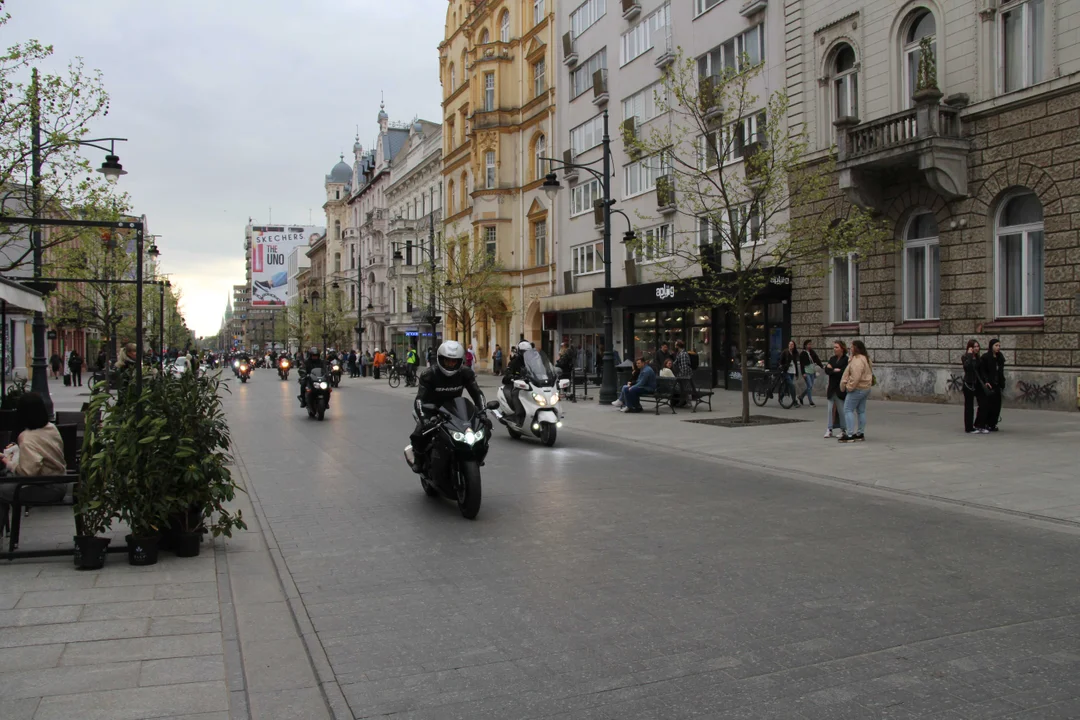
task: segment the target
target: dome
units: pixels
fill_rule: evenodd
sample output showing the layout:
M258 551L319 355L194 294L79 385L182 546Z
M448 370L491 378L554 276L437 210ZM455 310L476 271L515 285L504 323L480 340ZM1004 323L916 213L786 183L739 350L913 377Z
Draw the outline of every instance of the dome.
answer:
M418 134L423 134L423 124L418 118L413 125L413 131Z
M329 176L331 182L340 183L347 183L351 181L353 173L351 166L345 163L342 156L338 163L332 169Z

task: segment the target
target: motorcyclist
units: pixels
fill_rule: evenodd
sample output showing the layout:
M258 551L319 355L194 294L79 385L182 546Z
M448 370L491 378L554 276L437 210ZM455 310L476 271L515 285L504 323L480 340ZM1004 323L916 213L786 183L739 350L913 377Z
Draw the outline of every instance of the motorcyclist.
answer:
M239 352L233 356L233 370L235 376L239 377L239 365L245 364L251 367L251 360L249 354L245 352Z
M525 374L525 353L534 349L532 343L522 340L517 347L517 351L510 360L503 376L503 384L509 389L511 406L516 416L523 416L524 408L519 399L519 390L514 385L514 380L521 379Z
M478 409L489 432L492 426L484 414L486 402L473 370L464 366L465 349L459 342L451 340L442 343L437 351L435 366L428 368L420 375L414 408L417 419L416 427L410 437L414 455L414 471L422 473L427 461L427 452L430 446L430 435L425 435L429 420L436 416L425 409L424 405L441 406L448 401L460 397L463 390L467 390L471 398Z
M311 347L304 361L304 372L299 381L300 387L300 398L301 407L306 407L306 390L312 381L311 376L312 369L323 369L324 365L322 360L316 347Z

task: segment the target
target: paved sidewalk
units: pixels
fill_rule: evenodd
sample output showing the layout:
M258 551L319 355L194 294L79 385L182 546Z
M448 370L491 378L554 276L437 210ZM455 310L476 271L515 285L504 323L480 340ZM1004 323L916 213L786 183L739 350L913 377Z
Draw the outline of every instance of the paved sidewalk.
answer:
M741 411L741 393L716 390L712 413L704 406L696 413L681 409L674 415L662 408L658 417L649 410L641 414L626 414L598 404L598 391L589 386L591 400L565 404L567 430L605 436L789 473L844 481L867 486L1080 525L1080 412L1004 409L1000 432L987 435L968 435L963 432L962 406L871 400L867 412L867 442L846 444L822 438L826 425L825 404L783 409L773 399L763 408L751 404L751 413L807 421L752 428L728 428L686 422L690 420L737 416ZM488 374L478 378L487 395L494 396L499 380ZM361 386L404 395L413 391L389 389L386 382L368 381Z

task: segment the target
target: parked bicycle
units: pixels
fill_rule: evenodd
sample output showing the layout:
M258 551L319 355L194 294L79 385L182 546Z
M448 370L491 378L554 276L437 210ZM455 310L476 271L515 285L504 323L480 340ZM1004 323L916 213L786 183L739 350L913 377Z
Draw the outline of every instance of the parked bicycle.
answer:
M795 404L796 398L790 391L783 373L774 371L753 380L752 391L753 401L758 406L764 406L768 401L775 394L781 407L790 408Z

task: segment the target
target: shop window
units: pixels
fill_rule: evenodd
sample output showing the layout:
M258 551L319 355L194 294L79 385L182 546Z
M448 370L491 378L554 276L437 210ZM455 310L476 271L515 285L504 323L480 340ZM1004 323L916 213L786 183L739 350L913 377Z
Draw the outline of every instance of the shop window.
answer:
M940 273L940 255L937 224L932 212L917 212L909 221L904 237L903 275L903 303L905 320L918 320L935 319L939 317L940 299L939 283Z
M831 323L849 323L858 321L858 303L859 287L857 255L853 253L846 256L833 258L830 275L830 304L831 308L830 319Z
M1043 210L1036 194L1025 191L1007 198L999 211L996 223L996 312L999 317L1041 316L1044 311L1044 239Z

